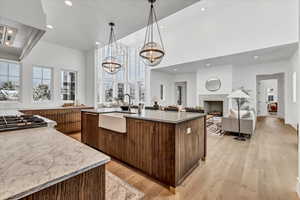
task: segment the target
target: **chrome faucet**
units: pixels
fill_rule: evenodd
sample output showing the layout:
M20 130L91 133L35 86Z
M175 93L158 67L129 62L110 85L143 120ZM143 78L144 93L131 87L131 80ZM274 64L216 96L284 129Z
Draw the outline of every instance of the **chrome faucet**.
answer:
M127 96L128 96L129 100L129 104L128 111L131 112L131 96L129 94L125 94L124 97Z

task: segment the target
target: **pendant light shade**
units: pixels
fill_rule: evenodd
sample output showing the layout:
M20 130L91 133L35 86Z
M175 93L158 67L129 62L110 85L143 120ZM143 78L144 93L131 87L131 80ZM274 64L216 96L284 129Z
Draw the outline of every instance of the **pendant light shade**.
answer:
M106 54L104 60L103 59L102 66L103 70L110 74L114 74L120 71L122 67L122 63L121 56L122 56L121 51L116 42L116 40L114 32L114 28L115 24L111 22L109 25L111 27L110 32L109 43L106 50Z
M153 4L157 1L155 0L148 0L151 4L149 17L146 32L144 44L139 54L143 60L146 65L150 66L154 66L159 65L165 55L165 52L163 43L160 31L158 24L155 10ZM156 26L159 38L159 42L154 42L154 29Z

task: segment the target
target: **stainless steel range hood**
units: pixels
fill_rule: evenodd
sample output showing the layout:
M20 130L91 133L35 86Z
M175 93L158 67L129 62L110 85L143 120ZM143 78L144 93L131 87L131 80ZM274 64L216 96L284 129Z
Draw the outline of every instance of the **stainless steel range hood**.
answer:
M29 54L32 49L37 43L45 33L46 25L46 16L43 10L41 0L0 0L0 58L5 59L11 60L20 61Z

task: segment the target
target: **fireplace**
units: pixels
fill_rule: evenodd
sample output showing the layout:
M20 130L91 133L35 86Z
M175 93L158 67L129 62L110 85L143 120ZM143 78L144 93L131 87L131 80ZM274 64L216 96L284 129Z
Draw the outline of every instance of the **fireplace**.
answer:
M213 111L216 111L219 112L214 114L219 114L222 116L226 116L228 115L229 107L229 99L227 98L228 94L209 94L205 95L199 95L199 105L204 108L204 109L207 113L207 110L211 115Z
M204 109L207 114L218 116L223 116L223 101L204 101Z

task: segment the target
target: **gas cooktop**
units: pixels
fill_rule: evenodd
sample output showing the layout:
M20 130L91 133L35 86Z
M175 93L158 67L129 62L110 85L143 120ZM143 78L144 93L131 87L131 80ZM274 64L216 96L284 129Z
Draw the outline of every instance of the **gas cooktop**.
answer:
M32 115L23 115L19 116L0 116L0 132L4 131L8 131L24 129L32 128L45 127L47 126L47 122L46 122L42 119L36 116Z

